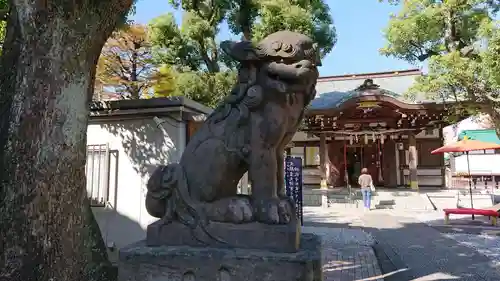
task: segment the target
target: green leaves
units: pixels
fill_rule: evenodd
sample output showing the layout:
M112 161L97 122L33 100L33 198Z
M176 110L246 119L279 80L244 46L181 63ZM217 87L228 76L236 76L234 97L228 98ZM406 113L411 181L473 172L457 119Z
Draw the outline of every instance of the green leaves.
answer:
M412 62L416 62L429 53L436 53L441 51L443 34L442 28L443 24L443 17L440 8L433 5L424 6L418 5L420 1L410 0L405 3L399 13L390 19L388 28L385 31L385 36L389 44L381 50L382 54L389 55Z
M468 46L474 43L478 38L477 36L481 26L486 21L491 20L491 11L484 1L474 0L452 1L409 0L403 2L402 7L399 13L391 18L388 27L385 31L385 35L388 43L381 51L384 55L389 55L406 60L410 62L423 61L433 55L439 54L443 52L448 52Z
M496 110L497 104L500 100L497 95L500 84L499 72L500 68L500 35L498 22L494 21L495 13L498 8L498 1L478 0L452 0L444 1L422 0L401 1L401 9L398 14L391 18L385 33L387 44L380 52L386 55L397 57L413 63L427 60L429 69L428 74L417 79L417 83L410 89L408 95L415 99L431 99L439 101L465 101L473 104L486 103L487 107L482 109L492 112ZM476 105L471 108L458 109L467 111L478 110Z
M1 48L3 45L4 40L6 33L6 18L9 10L7 0L0 0L0 56L1 54Z
M255 40L257 41L272 33L281 30L286 29L303 33L311 37L317 42L320 47L322 58L331 51L336 41L336 32L333 24L333 20L330 15L328 6L323 1L315 0L311 1L265 0L258 1L259 13L258 20L255 22L253 31Z
M500 89L500 29L499 22L491 22L493 23L483 26L483 34L485 38L488 38L485 43L486 47L484 51L481 54L482 67L481 68L482 72L482 76L490 83L492 88L496 89Z
M153 45L153 60L162 67L156 81L155 91L159 95L185 95L197 101L213 106L223 97L229 93L235 81L236 63L227 57L219 47L221 24L225 22L233 34L257 41L274 32L285 29L301 32L310 36L317 41L323 56L330 52L336 41L336 35L329 9L325 2L320 0L239 0L235 1L227 0L169 0L170 4L175 8L182 9L183 13L182 23L178 26L173 14L165 14L150 22L150 38ZM163 83L161 77L168 77L167 82ZM162 76L161 71L170 74Z
M196 47L191 40L182 35L180 30L175 21L175 16L171 13L169 13L152 20L149 26L150 31L149 34L151 42L153 46L153 59L159 64L175 65L181 67L187 67L191 70L197 70L200 66L200 59L197 53Z
M230 91L236 80L236 74L232 71L225 71L216 73L212 73L192 71L177 71L168 65L164 65L160 67L156 77L155 76L154 92L156 97L183 96L192 99L208 106L215 107Z

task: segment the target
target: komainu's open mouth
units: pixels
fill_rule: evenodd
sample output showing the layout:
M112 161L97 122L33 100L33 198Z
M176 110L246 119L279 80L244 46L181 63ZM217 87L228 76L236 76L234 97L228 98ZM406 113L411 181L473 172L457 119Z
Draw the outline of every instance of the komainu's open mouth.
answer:
M309 67L313 65L308 61L300 61L300 62L289 64L281 62L272 62L266 65L266 69L267 75L270 79L275 81L275 83L278 82L287 84L292 85L304 84L304 82L307 84L309 80L313 78L314 70Z

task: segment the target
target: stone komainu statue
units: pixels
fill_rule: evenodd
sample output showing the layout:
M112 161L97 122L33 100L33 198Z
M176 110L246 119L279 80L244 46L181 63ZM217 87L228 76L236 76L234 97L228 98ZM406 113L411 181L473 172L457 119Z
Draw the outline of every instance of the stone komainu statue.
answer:
M294 204L286 197L284 187L284 164L283 153L285 146L292 138L302 119L305 108L314 97L318 73L317 66L321 65L317 45L308 36L288 31L281 31L270 35L256 45L249 42L222 42L221 47L229 56L240 63L237 82L230 94L214 111L196 133L187 145L179 163L158 167L149 180L147 187L146 208L151 215L162 219L164 223L178 221L194 229L205 226L211 221L233 223L237 224L256 221L267 224L287 224L295 217ZM237 195L237 185L240 179L248 171L253 193L249 196Z

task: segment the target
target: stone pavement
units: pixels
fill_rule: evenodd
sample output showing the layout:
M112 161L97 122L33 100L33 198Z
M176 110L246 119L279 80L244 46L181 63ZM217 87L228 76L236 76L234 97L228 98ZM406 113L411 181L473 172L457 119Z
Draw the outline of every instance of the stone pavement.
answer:
M331 228L327 227L304 226L302 231L315 233L323 237L323 268L325 281L343 281L366 280L382 281L380 268L371 246L374 242L372 238L361 230L357 229Z
M500 275L495 266L487 257L479 253L474 249L463 245L452 239L446 237L431 227L410 217L405 217L394 214L378 212L370 212L362 217L363 229L371 234L387 248L393 251L403 264L410 268L410 280L436 280L437 277L443 279L474 280L500 280Z
M360 211L353 209L314 209L310 208L305 210L305 217L307 222L314 222L323 226L360 228L371 235L377 242L377 247L383 249L385 255L393 266L392 272L384 272L385 280L417 280L421 281L428 280L500 280L500 274L495 263L484 255L479 253L474 249L445 236L426 224L419 221L412 212L384 210L378 210L367 212Z

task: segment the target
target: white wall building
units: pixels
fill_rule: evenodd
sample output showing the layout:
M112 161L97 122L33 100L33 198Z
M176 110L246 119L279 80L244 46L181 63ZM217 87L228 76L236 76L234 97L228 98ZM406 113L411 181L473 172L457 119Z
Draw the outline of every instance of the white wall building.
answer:
M156 165L172 163L178 161L191 134L192 130L198 120L210 113L211 109L190 100L182 98L164 98L160 99L111 101L94 103L91 108L91 114L87 134L87 191L92 200L92 207L105 241L110 250L112 260L116 249L145 238L145 228L156 219L148 214L144 205L146 190L146 184ZM160 118L163 122L164 133L155 122L154 117Z

